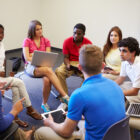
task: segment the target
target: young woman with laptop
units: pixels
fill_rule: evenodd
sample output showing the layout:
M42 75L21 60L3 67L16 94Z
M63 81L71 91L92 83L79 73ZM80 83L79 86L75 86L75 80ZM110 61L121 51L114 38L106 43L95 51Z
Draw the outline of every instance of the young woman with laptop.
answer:
M51 47L50 42L48 39L43 36L42 31L42 25L39 21L35 20L33 20L32 22L31 20L28 31L28 35L26 39L24 40L23 45L23 51L24 57L26 61L27 66L26 68L26 72L30 75L34 77L42 77L43 79L43 101L41 107L44 111L45 112L46 112L50 111L49 107L47 103L47 101L49 97L51 88L51 84L53 84L53 85L60 94L62 97L62 101L66 104L68 103L69 97L64 91L57 77L53 71L51 67L40 67L32 65L31 64L33 54L35 50L40 51L50 52L51 51Z

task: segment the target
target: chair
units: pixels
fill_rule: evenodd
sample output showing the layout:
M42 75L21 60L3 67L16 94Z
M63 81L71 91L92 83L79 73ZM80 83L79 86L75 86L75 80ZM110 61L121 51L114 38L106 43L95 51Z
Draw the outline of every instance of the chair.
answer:
M130 136L129 123L129 116L128 116L123 119L117 122L108 128L108 129L105 134L103 138L103 140L130 140Z
M19 126L18 125L17 123L13 122L5 131L0 134L0 140L14 140L14 135Z

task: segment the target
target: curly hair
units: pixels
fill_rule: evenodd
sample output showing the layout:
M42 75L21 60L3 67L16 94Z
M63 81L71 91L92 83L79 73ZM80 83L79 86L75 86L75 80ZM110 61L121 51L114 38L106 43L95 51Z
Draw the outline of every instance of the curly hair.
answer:
M106 43L103 48L103 52L104 60L105 58L112 47L112 44L110 40L110 35L112 31L114 31L118 33L119 37L119 42L122 38L122 33L121 29L117 26L113 26L115 27L112 27L108 34L107 40Z
M79 23L75 25L74 28L75 30L75 28L80 29L82 30L85 35L86 28L84 24L80 23Z
M140 52L139 44L137 40L136 39L132 37L127 37L129 38L124 38L123 40L119 41L118 46L119 47L128 47L128 49L131 53L135 51L135 56L139 56Z
M0 23L0 29L1 27L4 31L4 26L1 24Z

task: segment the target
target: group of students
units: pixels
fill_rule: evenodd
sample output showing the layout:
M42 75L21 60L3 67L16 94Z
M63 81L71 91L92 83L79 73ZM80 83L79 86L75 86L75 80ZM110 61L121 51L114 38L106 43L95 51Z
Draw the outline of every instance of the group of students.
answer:
M43 77L43 101L41 107L45 112L49 111L49 106L47 103L51 88L51 83L57 89L61 96L62 106L65 110L68 104L68 113L66 119L61 125L54 122L51 116L43 121L45 126L37 129L34 135L36 140L62 140L66 137L71 140L76 138L74 131L78 123L81 123L82 116L84 116L85 124L85 129L81 130L83 135L85 133L85 139L100 140L102 139L107 129L114 123L124 118L125 114L124 94L130 102L139 102L140 76L140 60L139 56L140 52L138 41L134 38L130 37L123 39L121 30L116 26L112 28L109 32L106 43L102 50L94 45L93 45L91 41L84 37L86 29L84 25L80 23L75 25L73 31L73 35L64 41L63 46L64 63L53 72L52 68L48 67L36 67L30 64L34 50L37 50L50 52L51 48L50 41L42 35L42 24L36 20L32 20L29 26L28 36L23 43L23 53L26 63L26 67L25 69L27 73L34 77ZM22 102L24 102L24 106L27 107L27 114L36 119L42 119L41 115L34 110L31 104L28 94L22 81L14 77L11 86L13 93L13 101L14 105L12 111L4 117L2 112L1 97L0 100L0 126L6 123L5 127L1 127L0 132L2 132L8 128L14 118L23 109ZM73 74L79 76L84 79L84 81L81 87L74 91L69 100L68 89L66 83L66 79ZM30 138L31 131L25 133L25 132L19 129L14 137L21 135L20 139L25 139ZM0 27L0 49L4 48L2 41L4 33L4 29L2 25ZM9 82L11 77L7 78L1 77L0 80L3 86L5 82ZM18 118L18 121L21 126L26 126L27 124ZM130 82L123 82L127 76L130 78ZM4 55L3 60L0 57L0 62L4 62ZM20 104L17 110L16 104ZM78 67L78 69L73 69L73 67ZM121 88L117 85L121 83ZM23 85L21 90L19 85ZM4 122L9 119L8 123ZM1 64L2 69L3 64Z

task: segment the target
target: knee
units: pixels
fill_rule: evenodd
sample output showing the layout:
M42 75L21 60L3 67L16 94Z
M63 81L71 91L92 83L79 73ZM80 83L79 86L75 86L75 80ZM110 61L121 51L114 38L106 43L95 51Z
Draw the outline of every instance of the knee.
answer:
M59 73L59 68L58 68L55 70L55 74L58 75Z
M47 76L53 75L54 73L52 69L52 68L45 67L44 69L46 74L47 74Z
M65 75L65 74L64 70L63 70L59 68L58 67L55 71L55 74L59 77Z
M24 86L24 84L22 80L18 78L13 77L13 80L12 85L19 86Z
M50 86L51 84L50 80L48 79L50 78L44 77L43 76L43 81L45 86Z

